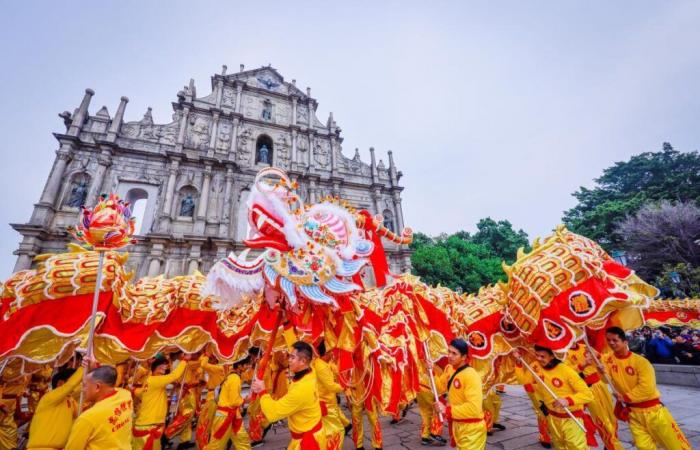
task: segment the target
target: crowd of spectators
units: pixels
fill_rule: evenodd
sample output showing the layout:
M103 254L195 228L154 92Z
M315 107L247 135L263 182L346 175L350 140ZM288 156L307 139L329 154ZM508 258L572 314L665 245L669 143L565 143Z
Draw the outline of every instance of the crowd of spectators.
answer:
M653 363L671 364L700 365L700 330L695 330L685 327L662 327L655 329L644 327L629 333L629 339L630 351L643 355Z

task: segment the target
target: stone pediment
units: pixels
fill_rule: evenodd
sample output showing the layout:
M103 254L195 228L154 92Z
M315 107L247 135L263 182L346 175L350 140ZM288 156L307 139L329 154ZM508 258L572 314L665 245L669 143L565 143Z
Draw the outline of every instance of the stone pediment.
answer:
M307 98L304 93L291 83L285 82L283 76L274 68L270 66L263 67L228 75L225 77L230 80L238 80L243 81L249 86L280 94L287 95L295 94L302 98Z

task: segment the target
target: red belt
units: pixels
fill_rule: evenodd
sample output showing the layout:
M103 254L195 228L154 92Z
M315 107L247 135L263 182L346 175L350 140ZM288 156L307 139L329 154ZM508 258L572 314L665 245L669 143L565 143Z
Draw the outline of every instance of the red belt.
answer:
M326 402L322 401L320 401L320 405L322 417L326 417L328 414L328 410Z
M534 393L534 388L532 384L526 384L523 386L525 391L528 393Z
M570 418L570 417L566 412L562 413L553 410L549 410L548 413L553 416L559 418L565 418L563 419ZM578 418L584 419L584 414L582 410L579 410L575 411L571 411L573 416L574 416Z
M453 423L476 423L483 422L485 418L464 418L462 419L448 418L448 430L451 440L451 446L454 447L456 446L456 442L453 427Z
M300 448L306 450L321 450L319 445L314 436L314 434L322 430L322 421L319 421L316 426L309 430L305 432L298 433L290 430L291 437L296 440L300 440Z
M648 408L663 404L659 401L661 400L657 398L658 399L654 399L637 403L626 403L626 406L636 408Z
M219 428L217 430L213 436L217 439L222 439L226 432L230 427L234 434L238 433L243 423L242 417L239 416L238 412L239 408L237 407L232 408L226 407L217 407L216 410L222 412L226 414L226 418Z
M596 372L584 377L584 381L589 387L598 382L601 381L601 377L599 373Z
M149 436L142 450L153 450L154 444L157 439L160 439L163 433L163 425L155 425L151 428L146 430L139 430L134 427L132 433L134 437L144 437Z

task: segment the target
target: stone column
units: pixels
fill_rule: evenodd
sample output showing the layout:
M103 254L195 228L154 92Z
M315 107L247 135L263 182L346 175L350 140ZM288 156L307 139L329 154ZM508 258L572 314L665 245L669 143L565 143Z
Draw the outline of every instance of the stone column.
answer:
M393 204L395 212L396 219L397 233L402 233L404 226L403 220L403 216L401 204L401 200L400 196L398 192L394 192L392 198L393 196Z
M221 108L222 97L223 93L223 78L222 78L217 81L217 86L216 84L217 89L216 98L216 108L219 109ZM225 75L225 67L227 66L223 66L223 71L222 75Z
M206 165L204 172L204 178L196 218L194 230L195 233L203 233L205 228L207 213L209 198L209 194L212 171L211 165Z
M169 216L172 208L172 204L174 197L174 191L180 162L179 158L172 158L169 169L169 176L166 189L165 198L162 211L163 215Z
M242 89L243 85L239 83L236 83L236 99L235 112L237 113L241 113L241 107Z
M331 162L331 176L336 176L337 166L336 154L335 147L336 143L335 142L335 136L331 134L330 138L330 142Z
M129 100L127 96L122 96L118 107L115 115L110 125L107 135L106 140L110 142L114 142L118 135L121 126L123 122L123 118L125 111L125 107Z
M292 137L291 156L291 162L297 162L297 131L294 127L291 131L292 133Z
M177 140L176 142L179 147L182 147L184 144L184 140L187 124L190 108L189 106L184 106L180 124L180 127Z
M190 275L194 274L195 271L199 270L199 266L201 255L201 243L192 243L190 250L188 266L187 270L187 274Z
M292 96L292 125L297 125L297 109L298 97L296 96Z
M86 200L86 205L94 205L96 202L97 196L100 195L105 173L107 169L111 164L111 151L107 149L103 149L97 159L98 164L95 172L92 177L91 183Z
M234 117L233 122L233 126L231 148L231 152L234 156L231 160L235 160L235 155L237 152L237 143L238 131L240 120L238 117Z
M312 167L313 163L313 155L315 150L314 147L314 136L312 132L310 132L308 136L308 146L309 144L308 153L308 160L307 165L309 168Z
M371 163L371 171L372 183L376 183L378 179L378 174L375 155L375 151L374 147L370 147Z
M62 146L63 147L56 152L56 157L53 168L39 202L46 205L56 206L57 197L60 187L64 180L64 173L71 155L70 151Z
M221 221L219 227L219 236L227 236L230 222L230 212L231 196L233 185L233 168L228 167L225 179L224 201L222 202L218 217L221 217Z
M380 203L381 201L381 195L380 190L377 186L373 191L371 196L373 201L375 211L375 215L378 214L382 214L382 211Z
M397 173L393 158L393 153L390 149L388 152L389 164L389 173L392 186L393 185L397 185Z
M150 261L148 269L148 277L154 277L160 274L161 266L161 261L163 257L164 253L164 243L156 242L152 244L150 255Z
M220 114L219 111L213 111L213 118L210 138L209 141L209 156L213 156L213 154L216 148L217 134L219 118Z
M68 130L67 134L71 136L78 136L82 128L84 122L88 114L88 109L91 99L94 94L94 90L88 88L85 90L85 94L76 114L73 116L71 124Z

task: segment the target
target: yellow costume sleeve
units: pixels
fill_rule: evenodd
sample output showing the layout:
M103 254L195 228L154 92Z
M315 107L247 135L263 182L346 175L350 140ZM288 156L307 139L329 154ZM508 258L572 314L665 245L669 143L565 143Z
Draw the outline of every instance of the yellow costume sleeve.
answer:
M313 365L316 372L317 381L321 388L326 392L334 394L342 392L343 390L341 385L335 381L335 378L331 369L329 365L325 361L317 360L320 363Z
M237 407L243 404L244 400L241 394L241 380L239 376L235 374L231 374L227 379L222 387L220 397L219 405L225 407Z
M435 381L436 389L439 395L445 394L447 391L447 386L450 378L454 372L454 369L449 364L441 374L435 374Z
M523 364L516 360L515 369L515 376L518 383L523 385L532 384L536 382L535 378L532 374Z
M286 395L277 400L273 399L270 394L264 394L260 399L260 406L263 413L269 422L275 422L288 417L296 412L302 403L302 399L314 396L314 392L303 388L303 386L295 386L288 391Z
M567 370L567 382L574 393L567 397L570 405L571 406L581 405L582 406L593 401L594 399L593 393L580 376L573 369L566 365Z
M641 357L636 359L635 363L637 375L637 385L624 394L627 400L633 403L645 401L652 399L658 396L657 391L655 377L655 372L650 362L644 358Z
M298 341L298 339L294 330L292 327L289 327L284 329L283 334L284 339L290 353L292 349L292 345Z
M175 382L181 378L184 373L187 366L187 361L181 361L178 365L170 374L157 376L153 376L149 378L149 386L152 388L163 388L170 384Z
M79 386L82 381L84 368L80 367L73 374L63 385L46 393L42 398L42 401L48 406L53 406L64 401L69 396L73 393L74 389Z
M93 425L83 417L79 417L73 424L68 440L63 450L84 450L93 431Z

